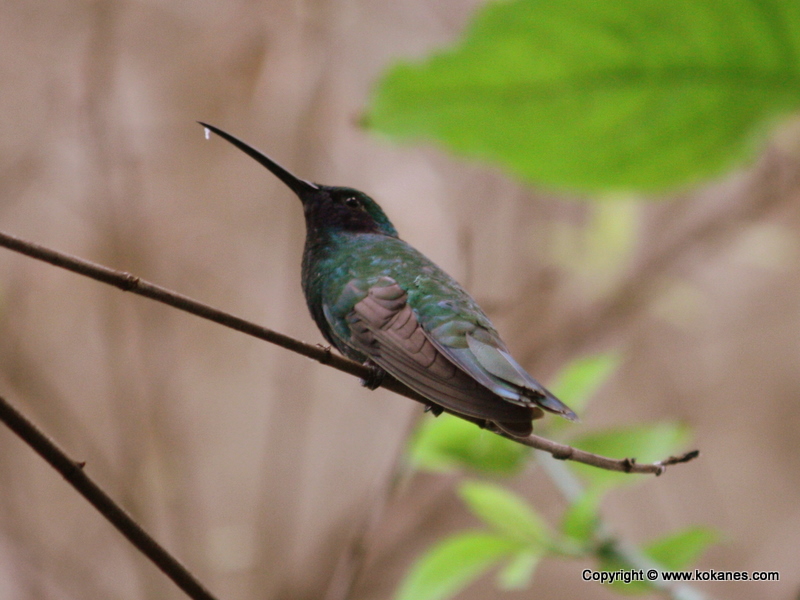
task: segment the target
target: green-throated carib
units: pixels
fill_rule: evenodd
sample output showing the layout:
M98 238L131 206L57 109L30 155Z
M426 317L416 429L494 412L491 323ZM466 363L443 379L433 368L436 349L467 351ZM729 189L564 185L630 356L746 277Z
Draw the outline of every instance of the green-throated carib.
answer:
M514 436L528 436L532 430L531 421L543 416L542 408L575 421L575 414L533 378L514 360L485 313L457 282L425 256L399 238L396 229L376 202L364 193L350 188L319 185L297 178L266 155L216 127L201 123L207 130L211 130L265 166L300 198L304 210L307 232L302 264L302 286L311 315L326 339L347 357L378 366L435 404L481 424L494 425Z

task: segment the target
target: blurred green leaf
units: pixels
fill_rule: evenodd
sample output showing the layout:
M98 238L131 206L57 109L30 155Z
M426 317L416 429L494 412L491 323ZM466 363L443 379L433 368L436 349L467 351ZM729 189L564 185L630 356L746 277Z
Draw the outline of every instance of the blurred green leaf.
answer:
M552 545L553 537L547 524L529 504L517 495L502 487L491 483L472 481L464 481L458 492L468 507L477 517L506 537L517 540L535 548Z
M669 422L608 429L578 437L571 441L571 445L586 451L618 459L634 458L641 463L662 460L676 453L687 445L691 437L689 428L681 424ZM575 463L570 466L587 479L593 487L606 488L642 481L640 476L603 470L581 464Z
M563 533L581 544L587 544L591 542L600 521L599 508L603 495L602 491L597 489L589 489L584 491L580 497L571 504L563 514L560 528Z
M502 589L509 590L527 588L531 582L534 572L538 564L542 559L544 552L530 551L520 551L510 559L510 560L501 570L498 575L498 586Z
M662 459L671 454L676 452L690 440L690 430L684 425L672 422L661 422L650 424L612 428L578 437L572 441L574 445L584 450L617 458L634 457L640 462L647 462Z
M500 164L530 182L570 190L632 190L655 191L717 175L738 161L751 157L777 119L800 106L800 4L794 0L710 2L703 0L617 0L609 3L592 0L518 0L490 3L481 9L458 44L419 63L402 63L389 70L376 89L365 120L369 126L397 139L434 139L453 152Z
M613 374L619 366L620 358L617 354L604 353L577 359L573 361L562 370L556 378L551 388L555 395L574 410L579 413L584 409L589 400L597 391Z
M442 600L451 597L501 560L516 553L520 547L518 543L503 536L481 532L461 532L438 543L428 550L415 564L401 585L395 600Z
M530 449L512 441L482 430L475 425L443 413L439 418L424 419L413 436L408 449L411 464L416 468L432 471L445 471L461 468L467 468L482 472L507 475L516 472L525 464L525 460L529 455Z
M720 536L716 530L706 527L691 527L681 531L667 535L649 544L645 549L646 554L661 565L667 570L678 570L686 568L699 558L708 547L718 541Z

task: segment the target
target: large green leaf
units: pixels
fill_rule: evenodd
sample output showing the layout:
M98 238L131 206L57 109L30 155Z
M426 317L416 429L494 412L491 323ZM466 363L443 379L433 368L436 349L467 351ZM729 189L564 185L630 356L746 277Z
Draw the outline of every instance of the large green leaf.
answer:
M645 549L646 554L651 558L661 564L665 569L674 570L684 569L691 565L709 546L717 542L720 536L716 530L706 527L691 527L678 532L672 533L649 544Z
M520 541L536 549L552 544L553 537L548 525L530 505L520 497L503 487L489 483L476 481L466 481L461 484L459 492L462 498L472 512L480 519L506 537Z
M563 533L579 543L588 547L592 542L600 521L599 508L603 495L602 490L593 488L583 492L578 498L574 500L563 514L560 528Z
M514 556L519 550L519 544L503 536L481 532L461 532L438 543L425 553L415 564L401 585L395 600L443 600L451 597L505 557Z
M506 590L523 589L529 586L533 577L533 573L544 555L544 550L540 551L522 550L510 558L508 562L501 570L498 574L497 581L499 587Z
M519 0L489 3L478 14L459 43L419 63L402 63L389 70L377 88L365 120L370 126L397 139L434 139L454 152L492 161L537 184L573 190L657 190L715 175L752 152L776 118L800 106L800 2L793 0L616 0Z

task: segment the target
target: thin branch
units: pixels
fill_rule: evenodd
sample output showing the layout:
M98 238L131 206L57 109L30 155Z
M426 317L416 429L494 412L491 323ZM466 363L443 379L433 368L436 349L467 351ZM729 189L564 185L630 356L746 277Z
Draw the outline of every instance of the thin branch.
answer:
M373 374L370 368L332 352L330 347L306 343L286 335L258 325L141 279L129 273L116 270L53 250L31 242L0 232L0 246L105 283L126 291L152 299L282 347L364 380L369 380ZM579 462L607 470L632 473L661 475L669 465L687 462L699 455L697 450L678 457L672 457L655 463L639 464L634 458L614 459L586 452L536 435L520 438L506 435L495 429L490 430L519 443L550 453L554 458ZM431 402L392 377L385 377L380 386L430 407ZM485 422L454 413L450 413L460 418L471 421L480 426L488 426Z
M7 402L4 398L0 397L0 419L54 468L119 531L193 600L217 600L214 596L176 559L159 544L131 517L102 490L84 471L84 464L73 460L24 416Z
M646 474L652 474L659 476L665 472L668 466L689 462L699 456L699 450L693 450L677 456L671 456L664 460L652 463L637 463L635 458L614 459L591 453L535 435L531 435L526 438L516 438L499 431L494 432L524 445L547 452L559 460L570 460L586 464L607 470L629 473Z

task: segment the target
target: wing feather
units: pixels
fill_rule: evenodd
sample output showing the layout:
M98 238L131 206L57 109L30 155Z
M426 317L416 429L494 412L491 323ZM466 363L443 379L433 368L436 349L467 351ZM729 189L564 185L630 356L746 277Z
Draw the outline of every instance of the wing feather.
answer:
M450 332L445 336L437 335L436 331L432 332L431 339L439 350L483 385L508 401L525 406L535 405L561 415L570 420L577 420L577 415L523 369L513 358L497 334L476 324L469 329L460 324L459 330L466 344L462 343L451 345L446 344L441 341L453 336Z
M540 409L530 405L525 406L504 401L486 386L476 381L473 376L440 350L425 331L407 302L405 292L394 280L384 277L369 289L366 295L355 304L346 318L350 332L348 344L414 390L444 407L465 415L493 421L516 435L525 435L530 432L530 420L543 416Z

